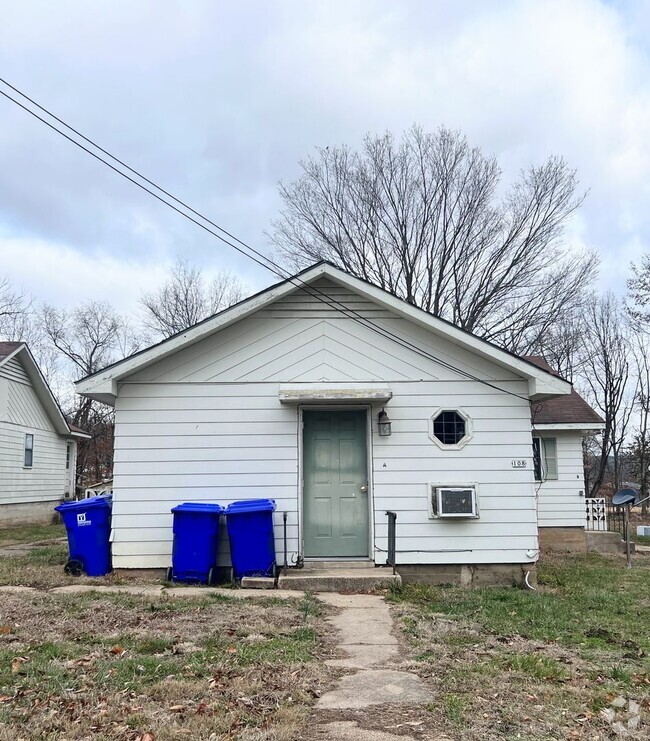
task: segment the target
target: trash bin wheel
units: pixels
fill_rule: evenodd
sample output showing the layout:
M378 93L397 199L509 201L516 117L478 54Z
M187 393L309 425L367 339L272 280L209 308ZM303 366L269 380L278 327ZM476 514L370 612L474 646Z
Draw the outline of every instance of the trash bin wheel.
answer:
M69 575L76 576L81 576L84 572L84 566L81 560L75 559L71 559L64 565L64 573Z
M232 587L236 586L236 581L235 576L234 569L231 565L229 572L229 580Z
M207 578L207 585L209 586L213 586L216 582L216 568L212 566L209 570Z
M166 572L165 579L167 582L171 582L173 579L173 570L171 566L167 568Z

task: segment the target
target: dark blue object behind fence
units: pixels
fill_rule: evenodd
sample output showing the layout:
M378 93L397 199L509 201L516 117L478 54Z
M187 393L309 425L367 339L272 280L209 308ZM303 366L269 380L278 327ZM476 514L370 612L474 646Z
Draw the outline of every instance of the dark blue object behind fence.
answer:
M226 507L226 519L234 577L240 579L245 576L274 576L276 560L273 521L273 513L276 507L275 501L270 499L256 499L235 502Z
M173 581L213 583L216 575L218 552L218 541L219 519L224 510L220 505L209 503L185 503L175 507L171 510L174 516L173 525L173 544L172 567L168 575Z
M102 576L110 572L111 566L110 533L111 527L112 497L94 497L78 501L66 502L54 508L60 513L67 532L70 563L76 561L80 563L85 573L89 576Z

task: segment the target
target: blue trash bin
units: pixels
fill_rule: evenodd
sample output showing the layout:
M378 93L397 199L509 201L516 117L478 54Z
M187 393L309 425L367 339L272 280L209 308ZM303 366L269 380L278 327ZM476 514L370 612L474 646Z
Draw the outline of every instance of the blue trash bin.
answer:
M103 576L111 571L111 549L110 545L112 496L95 497L77 501L63 503L54 509L61 514L67 533L69 552L69 560L64 568L67 574L79 575L84 572L89 576Z
M167 573L167 581L214 583L216 576L218 553L218 541L219 519L224 510L220 505L209 503L184 503L173 508L173 543L172 566Z
M275 501L270 499L256 499L233 502L226 509L226 520L234 579L240 579L245 576L275 576L276 567L275 543L273 525L273 513L276 507Z

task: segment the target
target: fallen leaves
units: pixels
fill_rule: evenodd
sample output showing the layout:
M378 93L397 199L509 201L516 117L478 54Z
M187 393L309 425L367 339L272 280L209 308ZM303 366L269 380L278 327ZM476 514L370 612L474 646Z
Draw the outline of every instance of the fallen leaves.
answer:
M22 671L23 664L24 664L30 661L29 657L22 656L18 656L13 658L11 664L11 671L13 675Z
M112 647L108 652L114 655L121 656L125 654L126 653L126 649L124 649L121 645L117 644Z

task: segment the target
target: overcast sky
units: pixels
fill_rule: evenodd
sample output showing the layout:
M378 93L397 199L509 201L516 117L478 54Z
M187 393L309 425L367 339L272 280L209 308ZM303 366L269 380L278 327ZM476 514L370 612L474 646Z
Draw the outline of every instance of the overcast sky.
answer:
M602 254L601 287L623 291L630 260L639 258L650 247L650 2L585 0L366 0L265 0L58 2L0 0L0 76L251 244L269 250L264 231L278 211L277 180L297 177L300 160L318 146L342 143L356 145L366 132L401 131L415 122L432 131L440 125L461 129L475 145L498 157L507 180L551 154L562 155L577 171L588 198L567 234L568 245L588 245ZM182 255L208 271L230 268L256 290L274 281L273 277L142 193L40 124L4 98L0 98L0 272L35 297L66 306L93 297L110 299L120 311L132 311L142 290L155 287L176 258Z

